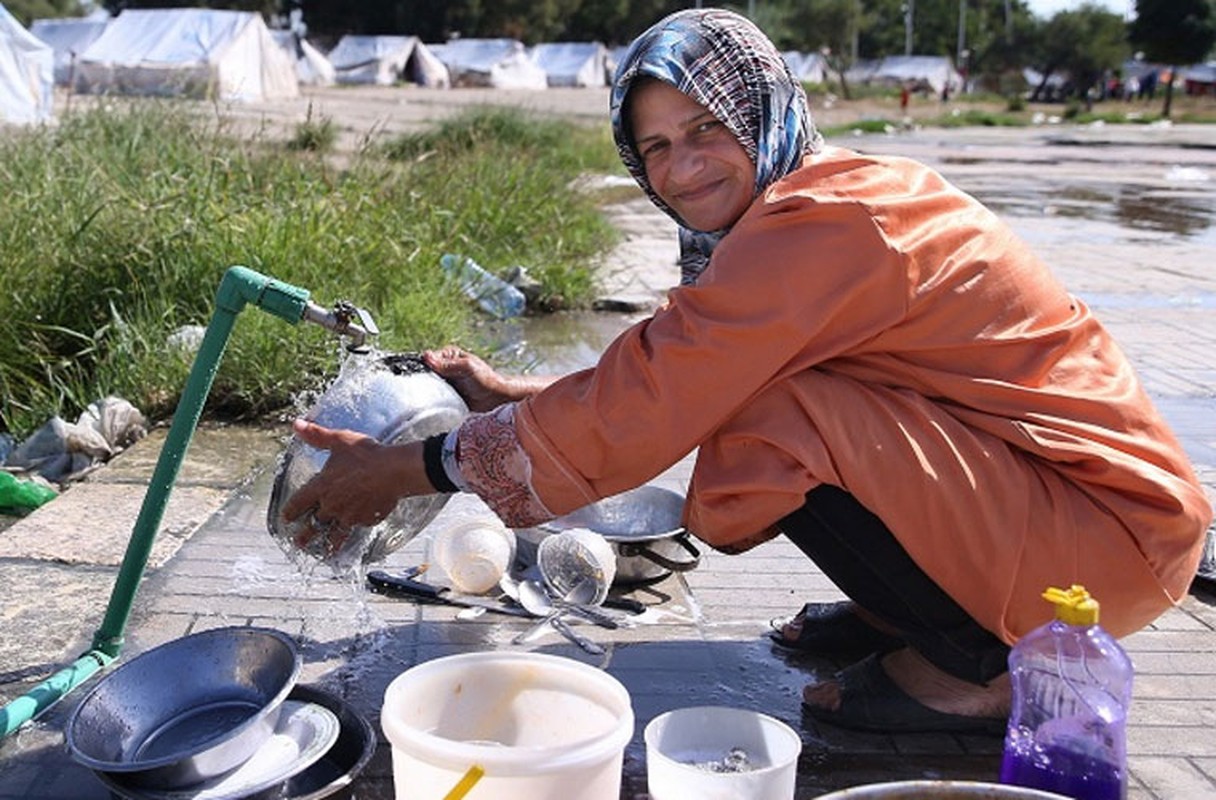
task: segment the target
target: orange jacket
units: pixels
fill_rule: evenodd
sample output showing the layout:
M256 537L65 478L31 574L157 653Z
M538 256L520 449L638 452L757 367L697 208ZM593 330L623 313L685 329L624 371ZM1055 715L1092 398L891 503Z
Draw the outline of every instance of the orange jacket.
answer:
M828 148L764 193L722 241L697 285L673 290L665 307L612 342L595 368L565 377L506 416L524 454L531 496L555 515L645 482L699 447L685 512L688 529L715 547L738 550L774 534L776 521L802 504L807 491L822 482L843 487L883 520L921 567L984 626L1010 642L1044 619L1043 588L1082 582L1102 603L1104 625L1118 636L1144 626L1185 593L1198 562L1212 511L1179 444L1148 399L1125 356L1083 302L1069 295L1037 257L991 212L920 163Z

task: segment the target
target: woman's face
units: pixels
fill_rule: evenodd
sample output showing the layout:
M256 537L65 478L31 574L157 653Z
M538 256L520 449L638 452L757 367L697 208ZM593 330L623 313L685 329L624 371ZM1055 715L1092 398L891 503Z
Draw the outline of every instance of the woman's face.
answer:
M669 84L655 80L643 80L630 90L629 107L631 129L635 147L641 158L651 187L690 228L701 231L716 231L732 226L749 206L753 198L756 175L755 166L742 146L724 124L705 108Z

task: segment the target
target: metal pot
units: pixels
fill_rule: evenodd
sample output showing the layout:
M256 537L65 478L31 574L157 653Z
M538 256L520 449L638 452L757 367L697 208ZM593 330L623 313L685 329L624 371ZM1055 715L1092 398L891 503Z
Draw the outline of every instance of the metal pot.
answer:
M453 387L426 366L419 354L377 354L347 358L339 375L305 418L328 428L353 430L389 444L417 441L455 428L468 413L467 405ZM386 518L375 526L354 527L345 540L335 547L322 536L309 536L314 522L306 516L288 524L282 517L281 509L295 493L322 469L329 454L293 438L280 462L268 508L267 525L271 534L287 552L303 552L341 570L381 560L411 540L436 516L446 503L449 495L437 494L404 498Z
M516 530L517 544L517 559L526 564L535 563L536 550L544 536L572 528L585 528L600 534L612 545L616 556L616 573L613 584L617 586L651 582L662 578L673 572L686 572L699 565L701 555L688 533L680 524L685 499L679 493L651 485L644 486L604 499L536 527Z
M230 627L205 631L175 640L146 651L104 677L82 700L70 717L65 732L67 748L76 761L100 773L113 775L129 786L172 790L222 775L244 763L273 734L283 703L293 688L303 665L293 639L276 630L250 627Z

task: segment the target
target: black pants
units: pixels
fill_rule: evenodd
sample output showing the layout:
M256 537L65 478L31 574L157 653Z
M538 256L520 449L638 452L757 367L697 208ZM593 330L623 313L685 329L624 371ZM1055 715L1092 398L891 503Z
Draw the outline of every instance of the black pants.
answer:
M881 520L838 486L821 485L808 493L805 505L780 521L779 527L854 603L900 631L910 646L943 672L975 684L983 684L1007 671L1008 646L981 626L920 569Z

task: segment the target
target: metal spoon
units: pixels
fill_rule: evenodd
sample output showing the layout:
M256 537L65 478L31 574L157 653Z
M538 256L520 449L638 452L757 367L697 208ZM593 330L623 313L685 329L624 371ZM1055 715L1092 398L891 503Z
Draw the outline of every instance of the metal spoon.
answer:
M551 626L563 634L566 638L589 654L600 655L605 652L603 647L573 630L562 618L565 614L570 613L571 609L555 606L543 588L539 592L529 587L530 581L522 581L518 583L519 603L531 613L541 618L537 624L519 634L511 641L515 644L520 644L532 638L538 631L546 626Z
M581 581L563 596L559 596L542 582L535 580L525 580L518 583L518 589L521 605L528 607L522 598L526 595L531 603L537 607L548 605L553 608L564 609L600 626L610 629L616 629L620 627L618 619L590 603L596 592L596 584L592 581Z

